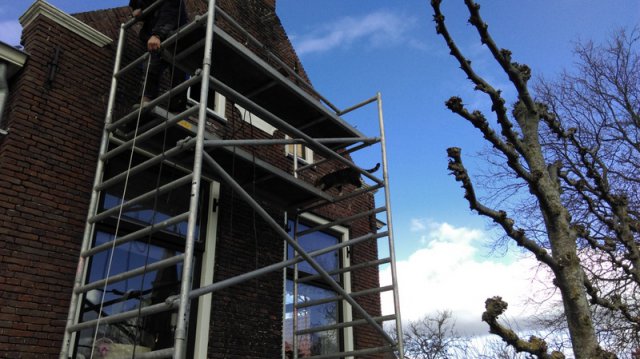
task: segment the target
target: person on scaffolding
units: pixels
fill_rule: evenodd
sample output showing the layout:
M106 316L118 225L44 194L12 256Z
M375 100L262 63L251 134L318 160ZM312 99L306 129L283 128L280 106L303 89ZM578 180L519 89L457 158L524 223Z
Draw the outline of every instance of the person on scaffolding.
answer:
M166 40L171 34L181 26L187 23L188 18L183 0L166 0L151 12L143 14L144 10L151 6L157 0L130 0L129 7L133 9L132 15L144 23L139 33L139 37L143 44L150 53L150 59L148 63L148 69L145 68L146 86L143 82L144 92L142 102L146 103L154 99L158 96L160 81L165 70L169 67L169 63L162 59L160 51L162 41ZM173 112L180 112L185 109L186 99L186 93L173 97L170 101L168 109ZM185 80L185 73L174 66L171 66L172 77L171 82L171 88Z

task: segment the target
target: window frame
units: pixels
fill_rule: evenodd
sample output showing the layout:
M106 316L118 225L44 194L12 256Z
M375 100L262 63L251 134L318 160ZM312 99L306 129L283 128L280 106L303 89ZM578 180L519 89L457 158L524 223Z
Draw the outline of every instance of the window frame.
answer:
M286 144L285 147L285 155L293 160L295 156L299 162L305 165L314 164L314 152L309 148L303 144ZM291 137L285 134L285 139L291 139ZM297 147L298 149L295 154L293 149Z
M287 310L284 298L287 294L287 285L288 281L293 281L293 268L285 268L283 271L283 310L282 351L282 358L286 359L285 346L286 342L285 331ZM345 352L354 351L354 342L353 327L349 326L342 329L336 329L341 332L339 334L339 350ZM337 323L351 322L353 319L353 315L351 306L345 299L338 301L339 313ZM329 223L326 219L311 213L305 213L300 215L300 223L311 228L317 226ZM339 244L349 240L349 228L337 225L322 231L337 238ZM350 254L346 247L338 249L339 257L338 269L346 268L350 266ZM351 273L347 271L341 274L339 282L347 293L351 293ZM312 284L319 283L316 287L333 291L326 283L317 282L313 281ZM288 258L288 251L289 245L285 245L284 252L285 259ZM350 356L346 359L354 358Z
M226 97L215 91L211 90L209 91L214 93L213 108L210 107L210 101L208 101L206 111L209 116L223 122L227 122L226 111ZM199 83L187 88L187 92L186 96L187 100L187 104L192 106L200 104L199 98L197 99L192 96L192 88L200 89Z
M213 283L215 263L215 254L217 241L218 212L215 204L220 195L220 183L203 178L200 192L200 196L208 196L203 200L201 212L203 226L199 230L199 236L202 240L195 242L196 251L193 288L202 287ZM193 352L195 357L207 357L209 336L211 322L212 294L200 296L192 306L188 331L190 335L188 342L188 350ZM152 245L171 250L185 250L179 243L185 238L181 234L159 231L154 234L155 238L151 241ZM101 231L113 234L115 227L112 219L108 219L103 223L97 223L94 227L92 235L93 241L97 240L97 232ZM139 223L122 218L120 227L127 233L144 226ZM72 338L72 349L71 354L76 357L79 346L80 332L75 332ZM77 307L76 318L80 318L85 309L86 294L80 298L81 305ZM93 255L85 269L83 282L87 282ZM99 205L103 207L106 192L102 192Z

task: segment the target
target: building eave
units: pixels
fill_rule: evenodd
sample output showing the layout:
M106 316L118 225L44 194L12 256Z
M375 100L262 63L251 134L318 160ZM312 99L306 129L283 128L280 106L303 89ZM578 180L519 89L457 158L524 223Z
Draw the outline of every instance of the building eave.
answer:
M28 56L26 53L20 50L5 43L0 41L0 61L8 64L7 80L9 79L24 66Z
M65 28L98 46L103 47L112 43L112 39L105 35L79 20L57 8L43 0L36 0L24 14L19 19L19 20L24 29L39 16L43 16L54 21Z

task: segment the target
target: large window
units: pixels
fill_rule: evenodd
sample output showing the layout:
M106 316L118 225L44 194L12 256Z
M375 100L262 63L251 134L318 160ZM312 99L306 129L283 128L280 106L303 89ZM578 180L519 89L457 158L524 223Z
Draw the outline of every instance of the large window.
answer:
M94 357L128 357L132 355L172 347L176 322L177 311L173 310L146 316L139 315L134 318L79 331L76 342L75 358L87 358ZM79 315L82 322L98 318L107 318L119 313L138 310L155 304L162 303L169 297L179 294L183 267L181 261L157 270L146 270L141 274L91 290L84 295ZM184 221L134 241L127 242L90 256L86 282L90 283L139 268L144 269L162 260L182 254L187 233L187 223ZM190 182L150 201L127 210L119 217L115 215L97 224L94 233L94 247L125 236L154 223L158 223L182 213L188 212L190 193ZM215 218L210 209L210 197L217 187L203 181L200 199L202 199L196 232L196 264L212 263L211 246L205 242L216 240L212 236ZM101 211L118 206L123 197L128 200L154 189L157 182L157 175L151 172L130 179L127 192L123 196L123 186L116 186L103 193L100 203ZM192 304L189 332L189 352L192 356L198 349L194 343L202 340L203 333L197 333L195 329L198 324L198 313L210 306L210 301L194 300ZM194 270L194 288L212 280L198 264ZM169 174L165 173L160 184L166 183L184 174Z
M284 348L285 358L293 358L294 342L294 320L298 331L332 325L345 321L351 321L351 312L350 307L345 301L330 301L326 303L309 306L304 306L305 303L334 297L338 295L323 279L303 280L318 274L307 261L297 264L297 277L303 281L298 283L296 288L295 272L296 268L292 266L286 269L284 336ZM314 332L297 336L297 351L300 358L333 353L352 349L352 332L350 328L342 330L334 329ZM338 231L318 231L298 238L298 243L308 252L328 247L347 239L347 230L342 228ZM349 260L344 250L339 249L314 257L318 264L329 273L348 265ZM350 286L348 274L332 274L333 278L348 291ZM305 224L299 223L297 232L308 229L312 222L306 222ZM296 255L293 247L289 245L287 251L288 258L292 258ZM291 220L289 224L292 233L295 225ZM318 218L314 218L316 223L322 221ZM299 306L296 310L294 303Z

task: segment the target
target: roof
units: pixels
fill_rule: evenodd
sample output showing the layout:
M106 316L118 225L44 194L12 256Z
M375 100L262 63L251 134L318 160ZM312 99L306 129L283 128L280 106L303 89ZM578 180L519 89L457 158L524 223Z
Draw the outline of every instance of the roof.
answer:
M10 78L23 67L27 59L28 55L24 52L17 48L0 41L0 61L8 64L7 78Z

